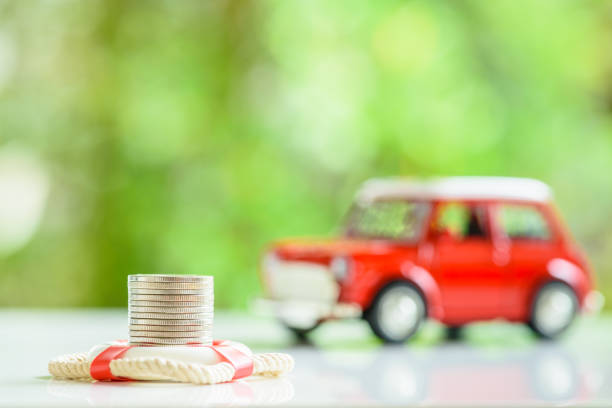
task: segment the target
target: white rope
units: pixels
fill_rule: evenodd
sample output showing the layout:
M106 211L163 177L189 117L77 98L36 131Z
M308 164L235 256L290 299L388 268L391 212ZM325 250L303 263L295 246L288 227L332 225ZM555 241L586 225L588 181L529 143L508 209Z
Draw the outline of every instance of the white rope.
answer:
M145 358L119 359L110 362L110 369L113 376L135 379L155 379L197 384L212 384L230 381L234 375L235 371L231 364L223 362L212 365L190 364L159 357L143 357ZM60 379L83 380L92 380L89 370L90 368L87 353L76 353L60 356L50 361L48 365L49 373L54 377ZM291 355L280 353L253 354L253 375L270 376L277 376L291 371L294 365L294 361Z

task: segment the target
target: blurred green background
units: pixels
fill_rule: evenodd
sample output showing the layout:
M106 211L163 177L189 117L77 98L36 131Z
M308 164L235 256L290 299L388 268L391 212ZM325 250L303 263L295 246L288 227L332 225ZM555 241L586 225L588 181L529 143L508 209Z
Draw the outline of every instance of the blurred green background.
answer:
M126 305L126 275L134 273L186 273L215 275L217 306L242 308L260 291L257 274L260 253L269 241L286 236L333 234L361 181L374 176L495 175L536 177L551 184L564 217L592 261L602 290L612 299L612 235L610 215L612 203L612 3L595 1L364 1L32 1L0 1L0 305L44 307Z

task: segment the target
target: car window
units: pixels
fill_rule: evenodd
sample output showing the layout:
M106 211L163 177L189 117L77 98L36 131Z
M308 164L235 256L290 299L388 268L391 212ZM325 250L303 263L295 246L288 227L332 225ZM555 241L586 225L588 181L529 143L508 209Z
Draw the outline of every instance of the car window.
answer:
M449 234L458 239L475 238L483 238L488 235L485 209L481 206L471 206L461 203L450 203L446 204L442 204L439 210L437 218L434 222L434 231L439 234Z
M349 227L349 235L370 238L413 240L417 239L421 230L424 217L430 205L424 203L401 200L385 200L371 203L367 205L359 206L352 219L351 225Z
M503 232L511 239L526 239L549 240L551 236L550 229L542 213L537 208L523 205L501 205L499 208L498 216L500 226Z

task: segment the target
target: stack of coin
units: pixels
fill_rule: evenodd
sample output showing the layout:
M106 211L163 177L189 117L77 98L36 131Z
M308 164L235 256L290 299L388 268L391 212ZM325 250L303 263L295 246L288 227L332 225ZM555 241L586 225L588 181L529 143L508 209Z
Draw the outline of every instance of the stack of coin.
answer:
M129 343L136 345L157 345L212 344L212 332L214 305L213 276L137 274L128 276L129 311Z

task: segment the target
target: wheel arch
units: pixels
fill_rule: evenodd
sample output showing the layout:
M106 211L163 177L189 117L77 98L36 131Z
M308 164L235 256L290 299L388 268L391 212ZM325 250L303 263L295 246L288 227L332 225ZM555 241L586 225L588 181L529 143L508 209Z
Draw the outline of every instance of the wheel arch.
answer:
M577 299L579 308L582 308L585 298L589 290L589 284L588 279L584 271L577 265L563 258L554 258L549 261L546 266L546 272L543 277L536 282L532 289L529 300L531 305L538 291L545 285L552 282L559 282L568 286L574 293Z
M421 296L425 305L425 316L431 318L438 320L442 319L443 315L440 290L432 275L425 268L411 264L401 268L398 272L387 275L373 286L371 293L370 300L364 310L368 311L379 294L384 288L395 282L405 282L414 286Z

